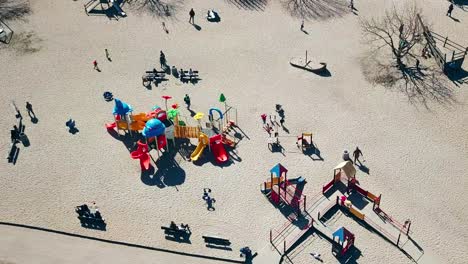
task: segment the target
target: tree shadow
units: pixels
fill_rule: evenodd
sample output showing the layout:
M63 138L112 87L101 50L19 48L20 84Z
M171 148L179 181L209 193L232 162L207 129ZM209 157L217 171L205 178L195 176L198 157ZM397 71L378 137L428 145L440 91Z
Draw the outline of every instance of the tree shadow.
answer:
M30 5L28 0L0 0L0 18L1 18L6 21L9 20L24 19L25 16L30 14L31 10Z
M166 19L175 19L179 11L183 8L184 4L184 0L172 0L168 1L154 0L128 0L127 2L131 8L137 11L149 14L155 17Z
M427 67L420 66L420 68L408 66L409 62L406 64L396 65L396 63L383 63L376 60L374 55L363 60L364 66L364 74L369 81L375 84L381 85L390 90L395 90L405 94L411 104L416 106L423 105L426 109L430 109L429 103L437 103L445 106L449 106L457 103L454 93L451 81L439 67L435 65Z
M225 0L231 4L235 5L237 8L242 9L253 11L264 11L267 4L268 4L268 0Z
M292 16L297 17L303 19L318 19L320 20L343 16L344 14L348 13L349 9L347 5L346 1L340 0L283 0L282 3L284 7Z

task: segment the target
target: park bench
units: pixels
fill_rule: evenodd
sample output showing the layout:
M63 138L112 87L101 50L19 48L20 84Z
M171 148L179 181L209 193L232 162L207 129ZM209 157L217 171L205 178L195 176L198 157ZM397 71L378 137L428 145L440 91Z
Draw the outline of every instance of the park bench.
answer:
M202 236L202 237L207 245L207 246L214 245L228 247L231 245L231 242L227 239L220 238L216 237L206 236Z
M190 72L191 71L185 71L181 70L181 72L180 77L182 81L188 81L197 80L199 77L199 72L197 71L192 71L191 75Z
M19 153L19 149L14 142L11 147L10 151L7 157L7 159L9 163L15 163L15 162L17 158Z

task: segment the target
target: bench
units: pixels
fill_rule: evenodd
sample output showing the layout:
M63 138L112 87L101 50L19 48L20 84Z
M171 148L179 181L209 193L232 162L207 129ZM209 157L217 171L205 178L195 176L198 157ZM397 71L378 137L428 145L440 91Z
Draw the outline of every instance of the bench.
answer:
M192 73L191 75L189 71L181 71L181 73L180 78L183 79L189 79L189 80L193 79L197 79L199 76L198 71L192 71Z
M227 247L231 245L231 242L227 239L220 238L207 236L202 236L206 244L211 245L209 244L219 245Z
M19 148L13 143L11 147L11 149L7 157L8 162L11 163L15 164L19 153Z

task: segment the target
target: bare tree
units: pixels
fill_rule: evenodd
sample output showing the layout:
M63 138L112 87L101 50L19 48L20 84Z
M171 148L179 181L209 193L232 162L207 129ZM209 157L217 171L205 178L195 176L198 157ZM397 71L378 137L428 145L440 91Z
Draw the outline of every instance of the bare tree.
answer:
M416 5L412 4L404 6L401 10L394 7L390 10L386 11L384 16L379 18L361 19L361 25L365 41L371 46L370 56L365 58L363 71L367 79L376 84L378 84L404 92L412 103L421 103L428 108L428 101L434 101L440 103L451 103L455 102L453 97L452 86L450 82L439 67L432 61L426 60L419 56L423 47L422 42L422 29L419 24L418 17L419 10ZM428 65L421 65L421 61Z
M377 48L385 47L389 48L393 55L399 67L404 66L403 60L409 55L414 57L412 53L412 50L415 45L420 42L420 37L422 33L419 24L417 16L420 10L414 5L408 5L400 11L393 7L391 11L386 11L384 16L378 19L374 18L361 20L361 26L366 39L372 43L377 43L382 44Z
M174 16L176 11L182 6L184 0L169 0L165 1L157 0L128 0L127 3L132 6L141 11L145 11L152 15L159 17L169 17Z
M22 18L26 15L30 14L31 10L30 8L29 1L27 0L0 0L0 19L7 20L21 19Z
M324 19L339 16L349 12L349 9L345 0L284 0L283 3L284 6L289 13L294 16L305 19Z

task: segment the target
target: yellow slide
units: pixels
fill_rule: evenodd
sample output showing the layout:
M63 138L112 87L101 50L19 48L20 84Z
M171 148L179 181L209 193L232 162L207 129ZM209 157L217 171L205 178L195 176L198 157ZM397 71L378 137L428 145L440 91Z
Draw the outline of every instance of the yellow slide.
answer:
M198 159L201 155L203 152L203 151L208 144L209 143L209 139L207 135L203 133L200 133L199 138L199 144L191 155L191 160L194 161L198 160Z

